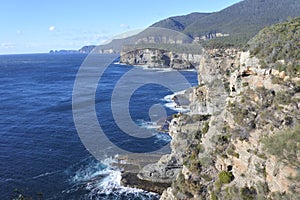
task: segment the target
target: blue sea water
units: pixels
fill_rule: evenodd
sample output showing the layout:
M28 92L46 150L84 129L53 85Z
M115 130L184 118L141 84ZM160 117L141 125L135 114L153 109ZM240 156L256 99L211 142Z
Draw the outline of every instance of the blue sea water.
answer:
M114 161L110 158L104 159L100 162L93 157L83 145L77 133L74 123L72 112L72 95L74 82L79 68L87 55L83 54L31 54L26 55L0 55L0 199L11 199L19 194L36 199L41 196L45 199L158 199L159 195L140 190L119 186L120 172L109 164ZM102 112L110 109L110 98L114 85L129 70L133 68L132 66L122 65L112 63L106 72L103 81L107 83L104 87L97 89L96 98L96 107L98 118L105 126L108 131L117 131L110 112ZM164 97L173 93L168 89L154 84L146 85L135 92L130 101L130 113L134 121L141 126L148 125L149 118L148 111L150 106L155 103L166 104ZM191 85L197 84L197 73L192 71L180 72L190 81ZM107 94L105 99L97 97L104 93ZM176 112L166 108L168 115ZM167 142L171 138L165 137L161 142ZM170 73L165 71L158 71L155 73ZM109 55L100 55L104 57Z

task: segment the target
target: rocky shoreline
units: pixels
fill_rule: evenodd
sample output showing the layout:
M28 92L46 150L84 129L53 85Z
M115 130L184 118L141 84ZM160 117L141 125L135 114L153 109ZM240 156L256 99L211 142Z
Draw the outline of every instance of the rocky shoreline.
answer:
M157 182L152 180L148 180L144 179L139 176L140 171L146 166L158 162L162 155L160 154L129 154L127 155L123 155L116 158L118 162L114 164L116 166L121 169L122 169L122 175L121 184L128 187L138 188L143 190L157 193L161 195L165 189L166 189L171 186L171 182Z

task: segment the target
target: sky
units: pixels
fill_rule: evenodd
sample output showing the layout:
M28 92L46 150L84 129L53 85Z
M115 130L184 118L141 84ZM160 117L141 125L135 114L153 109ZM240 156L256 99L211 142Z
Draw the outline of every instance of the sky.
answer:
M221 10L242 0L150 0L146 1L136 0L36 0L1 0L0 13L0 54L39 53L45 53L51 50L70 49L79 49L83 46L88 45L97 45L102 43L119 34L145 28L158 21L173 16L183 15L195 12L213 12Z

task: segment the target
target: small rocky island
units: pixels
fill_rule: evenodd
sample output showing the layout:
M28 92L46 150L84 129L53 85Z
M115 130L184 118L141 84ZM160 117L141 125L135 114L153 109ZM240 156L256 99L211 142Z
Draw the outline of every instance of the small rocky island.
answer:
M190 102L190 112L186 114L174 115L169 126L169 132L172 137L171 145L172 153L159 158L154 156L152 162L142 163L143 159L130 159L135 161L128 164L137 167L133 174L129 171L135 167L125 167L123 178L123 184L142 188L162 193L161 199L165 200L176 199L279 199L300 199L300 75L300 52L299 48L300 28L300 19L296 18L264 29L248 42L247 49L242 50L235 48L204 49L200 56L187 56L190 63L198 64L199 85L188 90L185 94ZM163 63L180 70L184 65L188 68L192 65L183 62L178 65L171 65L178 62L166 52L145 49L134 52L123 57L125 63L141 64L156 63L158 57L159 64Z

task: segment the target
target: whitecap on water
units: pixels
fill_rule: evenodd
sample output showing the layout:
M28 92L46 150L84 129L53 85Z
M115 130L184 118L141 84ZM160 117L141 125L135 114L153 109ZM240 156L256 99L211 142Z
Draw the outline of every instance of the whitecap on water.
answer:
M185 91L181 91L170 95L165 96L163 100L165 102L164 106L172 110L183 113L189 112L189 109L185 108L186 107L178 106L173 100L174 96L181 94L185 93L183 92Z
M91 161L87 166L83 165L78 169L70 180L75 186L70 189L63 192L66 193L80 194L80 199L133 199L142 199L146 200L159 199L159 195L155 193L145 191L141 189L126 187L121 185L121 169L118 168L112 165L117 162L115 158L107 158L101 162L95 161Z
M145 128L151 130L155 130L159 128L161 126L157 124L157 122L146 121L142 119L138 119L136 122L137 125L143 128Z

